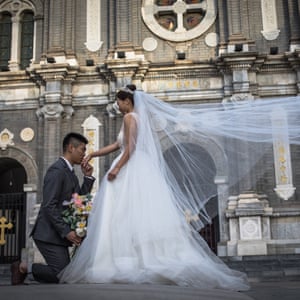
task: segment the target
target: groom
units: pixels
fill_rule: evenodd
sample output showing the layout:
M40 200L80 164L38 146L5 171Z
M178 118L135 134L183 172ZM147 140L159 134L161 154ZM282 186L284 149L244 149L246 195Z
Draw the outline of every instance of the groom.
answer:
M92 175L93 169L92 165L85 165L81 164L85 154L88 141L85 137L78 133L71 132L64 137L63 144L63 156L58 159L54 164L50 166L44 178L43 193L43 199L36 222L32 230L31 235L37 247L45 259L46 264L33 264L31 266L24 262L16 262L11 265L12 279L12 285L23 284L27 274L32 273L34 280L45 283L58 283L57 274L70 262L68 247L74 244L78 246L81 242L81 238L76 235L75 231L71 230L69 225L64 222L62 218L63 204L64 200L70 200L74 192L83 195L90 192L95 179ZM74 172L73 165L80 165L84 176L82 187L80 187L78 179Z

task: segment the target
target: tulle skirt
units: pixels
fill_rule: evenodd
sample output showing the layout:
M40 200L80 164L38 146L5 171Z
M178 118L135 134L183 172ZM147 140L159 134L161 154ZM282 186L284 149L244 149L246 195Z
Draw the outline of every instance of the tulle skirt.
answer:
M92 211L89 220L87 236L69 264L59 275L60 283L136 283L169 284L209 288L221 288L235 290L247 290L249 286L245 274L229 269L218 257L214 255L200 235L193 230L172 200L172 194L159 170L143 152L136 150L128 162L121 170L114 181L108 181L105 176L94 199ZM117 156L112 166L119 160Z

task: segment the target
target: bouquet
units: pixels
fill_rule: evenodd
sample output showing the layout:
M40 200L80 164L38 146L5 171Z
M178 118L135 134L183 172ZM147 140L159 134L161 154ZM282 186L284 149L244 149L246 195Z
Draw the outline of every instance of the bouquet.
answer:
M63 221L70 225L71 230L74 230L79 237L85 237L87 233L87 225L88 217L92 208L92 194L82 195L77 194L79 193L73 193L71 201L63 201L63 206L67 207L62 213Z

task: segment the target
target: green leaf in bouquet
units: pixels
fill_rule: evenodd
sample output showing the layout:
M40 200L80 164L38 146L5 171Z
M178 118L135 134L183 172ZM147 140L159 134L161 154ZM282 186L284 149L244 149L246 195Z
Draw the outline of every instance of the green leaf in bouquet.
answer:
M63 221L68 224L70 224L69 219L67 217L63 217Z
M62 216L66 217L70 215L70 211L69 210L65 210L62 212Z
M91 194L87 194L86 197L86 198L89 202L90 200L91 202L92 196Z

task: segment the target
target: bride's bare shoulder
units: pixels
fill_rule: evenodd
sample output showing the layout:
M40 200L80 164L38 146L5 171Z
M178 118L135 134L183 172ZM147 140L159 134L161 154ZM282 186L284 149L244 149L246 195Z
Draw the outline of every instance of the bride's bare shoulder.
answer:
M137 120L137 116L135 112L129 112L131 113L127 113L126 116L125 114L123 118L124 122L130 122L135 121Z

